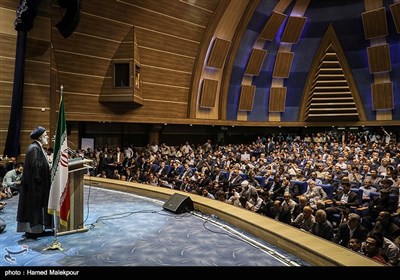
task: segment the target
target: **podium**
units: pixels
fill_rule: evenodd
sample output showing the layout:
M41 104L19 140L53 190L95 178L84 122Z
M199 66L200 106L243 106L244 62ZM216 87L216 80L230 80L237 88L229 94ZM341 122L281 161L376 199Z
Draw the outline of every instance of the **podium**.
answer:
M79 158L75 158L73 159L69 159L68 163L68 167L70 202L70 213L67 227L60 225L60 226L56 236L60 236L73 233L84 232L88 230L84 226L84 197L83 178L89 168L93 168L88 164L92 163L92 160Z

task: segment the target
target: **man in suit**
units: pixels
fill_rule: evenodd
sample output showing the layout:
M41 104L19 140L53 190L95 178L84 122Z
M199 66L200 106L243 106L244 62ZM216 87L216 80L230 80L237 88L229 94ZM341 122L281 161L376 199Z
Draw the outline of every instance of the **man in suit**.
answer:
M334 242L345 247L348 247L348 244L351 238L356 238L361 241L365 241L368 233L368 230L363 227L360 223L361 222L361 218L358 214L354 213L349 213L348 216L348 220L347 222L340 225L337 233L332 240Z
M341 185L343 189L335 194L332 199L332 206L326 208L325 210L327 214L328 220L331 220L333 215L336 214L341 214L343 218L348 216L349 211L352 206L356 207L360 205L360 202L358 198L358 194L350 190L351 187L349 182L347 181L343 181Z

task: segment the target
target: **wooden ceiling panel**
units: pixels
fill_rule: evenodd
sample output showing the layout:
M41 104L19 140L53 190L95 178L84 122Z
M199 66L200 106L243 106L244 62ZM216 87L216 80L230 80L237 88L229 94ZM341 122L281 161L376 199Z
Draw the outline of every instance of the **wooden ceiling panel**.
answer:
M300 17L290 16L287 23L283 34L281 40L281 42L296 44L298 41L300 37L305 23L307 18L305 17Z
M269 108L269 112L285 112L285 107L287 88L285 87L272 87L270 90Z
M373 84L371 85L372 101L372 109L375 110L384 110L393 109L394 107L393 87L393 83L389 82L390 83L379 83Z
M272 77L283 78L288 78L290 74L291 65L293 60L294 54L293 52L286 52L278 51L275 63Z
M266 50L257 49L253 49L246 68L245 73L245 74L258 76L260 72L262 66L267 52Z
M274 11L273 12L264 27L260 35L260 39L262 39L272 41L275 37L279 29L286 18L287 17L285 14Z
M204 79L202 85L202 89L200 103L200 107L207 108L213 108L215 105L216 95L217 97L218 81L216 80Z
M253 108L254 98L256 87L252 85L243 85L242 84L241 89L239 104L239 111L252 111Z
M215 38L210 54L207 61L207 66L216 68L221 69L223 66L230 46L230 42L219 38Z
M388 31L385 8L384 7L370 11L362 13L362 20L364 29L365 39L371 39L376 38L383 37L387 36L388 32Z
M367 48L370 73L376 73L387 72L391 71L391 66L390 53L389 46L390 45L386 44L385 45L381 45Z

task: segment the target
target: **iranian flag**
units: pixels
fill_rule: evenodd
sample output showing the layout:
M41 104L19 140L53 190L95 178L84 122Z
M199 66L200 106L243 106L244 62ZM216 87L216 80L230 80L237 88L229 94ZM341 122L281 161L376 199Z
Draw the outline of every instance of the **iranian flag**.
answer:
M68 171L68 157L67 134L64 105L63 99L63 95L61 92L61 97L58 116L57 126L54 149L53 160L51 170L51 186L48 204L48 213L59 216L60 218L60 224L67 226L70 210L70 203Z

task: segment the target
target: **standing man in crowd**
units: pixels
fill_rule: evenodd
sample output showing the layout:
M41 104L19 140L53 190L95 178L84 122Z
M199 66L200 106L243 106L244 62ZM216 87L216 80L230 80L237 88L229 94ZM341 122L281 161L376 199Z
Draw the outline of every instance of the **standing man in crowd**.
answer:
M51 226L52 216L47 213L49 194L51 184L50 173L50 168L46 153L43 148L43 145L47 145L49 138L46 131L42 126L38 126L30 133L30 138L34 140L32 144L30 144L26 153L20 194L17 215L17 232L25 232L25 238L32 239L36 239L38 237L53 234L50 232L49 234L43 230Z

